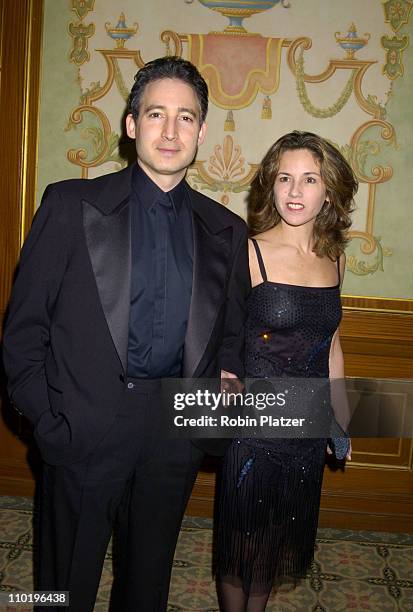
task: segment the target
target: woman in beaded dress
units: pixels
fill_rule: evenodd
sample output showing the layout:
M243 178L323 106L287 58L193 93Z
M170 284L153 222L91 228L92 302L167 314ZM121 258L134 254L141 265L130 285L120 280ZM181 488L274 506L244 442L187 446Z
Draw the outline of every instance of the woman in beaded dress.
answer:
M249 297L246 330L246 376L252 378L286 377L343 379L344 375L343 357L338 332L341 315L340 290L345 264L344 249L357 182L350 167L338 150L319 136L306 132L293 132L280 138L268 151L253 182L250 199L249 222L253 237L249 250L252 290ZM218 528L216 573L221 606L224 612L264 612L272 587L304 577L313 558L326 449L328 453L327 438L287 438L240 439L233 441L224 459Z

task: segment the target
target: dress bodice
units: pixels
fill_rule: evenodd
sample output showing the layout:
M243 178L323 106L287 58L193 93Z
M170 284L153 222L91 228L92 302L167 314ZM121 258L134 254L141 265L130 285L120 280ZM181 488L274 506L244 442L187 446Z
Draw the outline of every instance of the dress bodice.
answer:
M264 281L251 290L248 303L248 316L246 326L246 371L248 377L329 377L329 351L332 338L341 320L341 307L339 286L329 287L308 287Z
M257 243L253 240L263 281L251 289L247 309L248 315L246 325L246 373L248 377L311 377L316 378L329 376L329 356L331 341L341 319L341 307L339 279L337 285L329 287L315 287L294 285L268 281L261 253Z

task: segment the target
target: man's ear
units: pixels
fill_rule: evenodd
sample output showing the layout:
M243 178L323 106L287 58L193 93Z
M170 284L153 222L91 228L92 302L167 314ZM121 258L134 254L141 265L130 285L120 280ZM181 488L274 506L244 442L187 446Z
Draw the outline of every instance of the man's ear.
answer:
M136 126L135 119L132 114L129 113L126 117L125 122L127 135L132 139L136 139Z
M204 122L203 122L200 128L199 134L198 137L198 146L202 144L204 142L207 129L207 124Z

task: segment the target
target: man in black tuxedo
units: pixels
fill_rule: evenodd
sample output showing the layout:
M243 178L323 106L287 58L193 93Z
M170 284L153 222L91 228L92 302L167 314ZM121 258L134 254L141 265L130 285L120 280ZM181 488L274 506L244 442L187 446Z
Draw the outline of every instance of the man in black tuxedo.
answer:
M9 380L10 397L19 411L33 423L34 435L44 460L41 506L39 588L45 590L70 590L71 610L85 612L93 608L106 549L115 520L120 520L118 571L113 591L112 609L121 612L157 612L166 609L172 561L180 523L204 452L189 440L160 437L159 378L238 377L243 375L243 333L245 302L249 287L246 226L241 219L220 205L191 189L183 178L205 136L208 86L192 64L179 58L164 57L148 63L137 73L130 97L126 126L128 135L136 141L138 163L122 171L90 180L68 180L48 186L22 251L19 271L12 295L4 339L4 358Z

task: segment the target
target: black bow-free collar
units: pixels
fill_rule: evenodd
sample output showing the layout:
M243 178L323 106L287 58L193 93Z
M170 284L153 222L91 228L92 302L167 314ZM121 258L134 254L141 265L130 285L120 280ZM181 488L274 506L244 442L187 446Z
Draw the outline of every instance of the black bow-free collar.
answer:
M166 197L168 202L170 202L177 218L179 214L186 194L185 182L184 178L172 189L165 193L144 171L138 164L135 164L132 173L132 186L138 199L140 204L144 206L147 211L151 210L155 206L157 202L162 202Z

